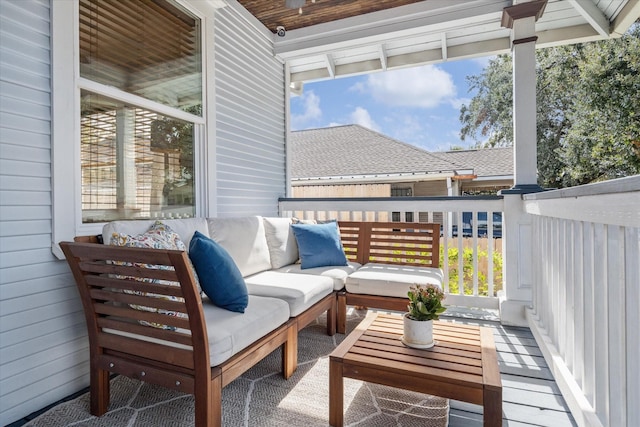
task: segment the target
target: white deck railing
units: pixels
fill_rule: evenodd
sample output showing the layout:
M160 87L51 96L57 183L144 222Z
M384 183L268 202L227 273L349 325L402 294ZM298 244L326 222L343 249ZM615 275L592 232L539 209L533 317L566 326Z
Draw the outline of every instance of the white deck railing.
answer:
M640 426L640 299L640 176L591 185L524 196L525 211L533 216L533 307L527 314L530 326L579 425Z
M293 216L305 219L330 219L363 221L391 221L395 214L405 221L409 212L414 221L435 222L442 224L443 235L441 242L445 289L448 294L447 301L448 305L455 305L496 309L499 303L495 293L501 288L502 266L498 263L503 262L500 238L501 232L500 224L494 224L492 213L503 213L503 199L497 196L488 197L441 197L377 198L293 198L279 199L280 216ZM463 221L463 212L471 212L471 221L465 225ZM478 221L478 212L487 212L486 220ZM458 258L446 268L443 261ZM469 262L473 271L468 271ZM465 264L467 269L465 278Z

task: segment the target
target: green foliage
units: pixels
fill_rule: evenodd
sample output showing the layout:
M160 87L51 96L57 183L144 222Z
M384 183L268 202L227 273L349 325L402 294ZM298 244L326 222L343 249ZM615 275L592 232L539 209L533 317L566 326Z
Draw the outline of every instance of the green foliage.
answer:
M480 243L476 251L478 259L478 296L495 296L497 292L502 289L502 274L503 260L502 253L498 250L492 251L493 267L493 293L489 295L488 268L488 250L480 248ZM448 247L447 265L444 264L444 251L443 246L440 246L439 265L443 270L448 269L449 279L449 294L460 294L459 287L459 278L458 247ZM465 295L473 295L474 262L473 257L473 248L467 245L463 249L463 286ZM398 257L395 261L400 263L404 260L412 262L421 262L416 259L410 259L411 255L420 255L425 256L429 253L420 251L418 247L415 253L407 252L405 253L397 252ZM487 244L494 244L488 240ZM479 244L482 240L483 239L479 239Z
M438 320L440 314L446 310L446 307L442 306L442 301L445 297L444 292L437 286L431 284L423 285L418 284L410 287L408 294L409 300L408 310L410 318L417 321Z
M502 253L498 251L493 251L492 255L493 265L493 293L489 295L488 268L488 251L477 248L478 268L477 274L478 280L478 296L494 296L502 287L502 272L503 260ZM458 256L459 252L457 247L448 248L447 264L449 275L449 294L461 294L459 286L460 271L459 268ZM463 280L463 290L465 295L473 295L474 266L473 253L473 247L463 247L463 266L462 270ZM441 246L440 261L440 267L444 269L443 261L444 259L443 249Z
M544 187L565 187L640 173L640 24L636 24L621 38L582 44L542 49L537 50L537 97L538 183ZM468 77L471 90L477 92L468 105L462 105L460 113L462 139L473 138L479 147L511 146L513 141L512 100L512 63L510 55L501 55L491 61L482 74Z

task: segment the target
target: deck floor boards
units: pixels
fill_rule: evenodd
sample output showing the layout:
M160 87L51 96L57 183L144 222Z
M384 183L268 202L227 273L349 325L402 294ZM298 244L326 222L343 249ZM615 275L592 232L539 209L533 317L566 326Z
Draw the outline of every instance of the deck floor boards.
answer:
M452 307L440 318L445 321L489 327L493 330L503 388L503 427L575 427L576 424L531 333L529 328L504 326L499 323L497 315L488 311ZM449 427L479 427L483 425L482 406L451 400L449 422ZM28 420L31 416L10 425L14 427L20 425Z
M532 334L528 328L505 326L500 324L497 318L490 315L483 315L477 318L477 313L457 307L451 314L441 316L441 320L488 327L493 330L503 387L503 427L575 427L576 423L569 410ZM449 421L449 427L482 427L482 406L452 400Z

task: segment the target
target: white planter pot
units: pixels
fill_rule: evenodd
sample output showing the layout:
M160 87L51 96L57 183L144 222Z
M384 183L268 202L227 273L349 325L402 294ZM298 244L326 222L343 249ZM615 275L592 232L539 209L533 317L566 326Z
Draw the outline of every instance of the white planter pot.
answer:
M404 321L403 337L401 339L404 344L410 347L423 349L432 347L435 343L433 339L433 320L425 321L417 321L410 318L409 317L407 312L403 317Z

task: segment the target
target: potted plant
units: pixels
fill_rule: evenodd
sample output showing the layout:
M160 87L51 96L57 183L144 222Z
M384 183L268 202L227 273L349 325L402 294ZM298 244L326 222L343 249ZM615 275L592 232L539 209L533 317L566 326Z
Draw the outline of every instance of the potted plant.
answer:
M408 312L404 316L404 334L401 340L405 345L416 348L429 348L434 345L433 334L433 320L438 320L440 314L444 312L447 308L442 305L445 295L439 286L431 284L423 285L416 284L410 287L408 294L409 299Z

